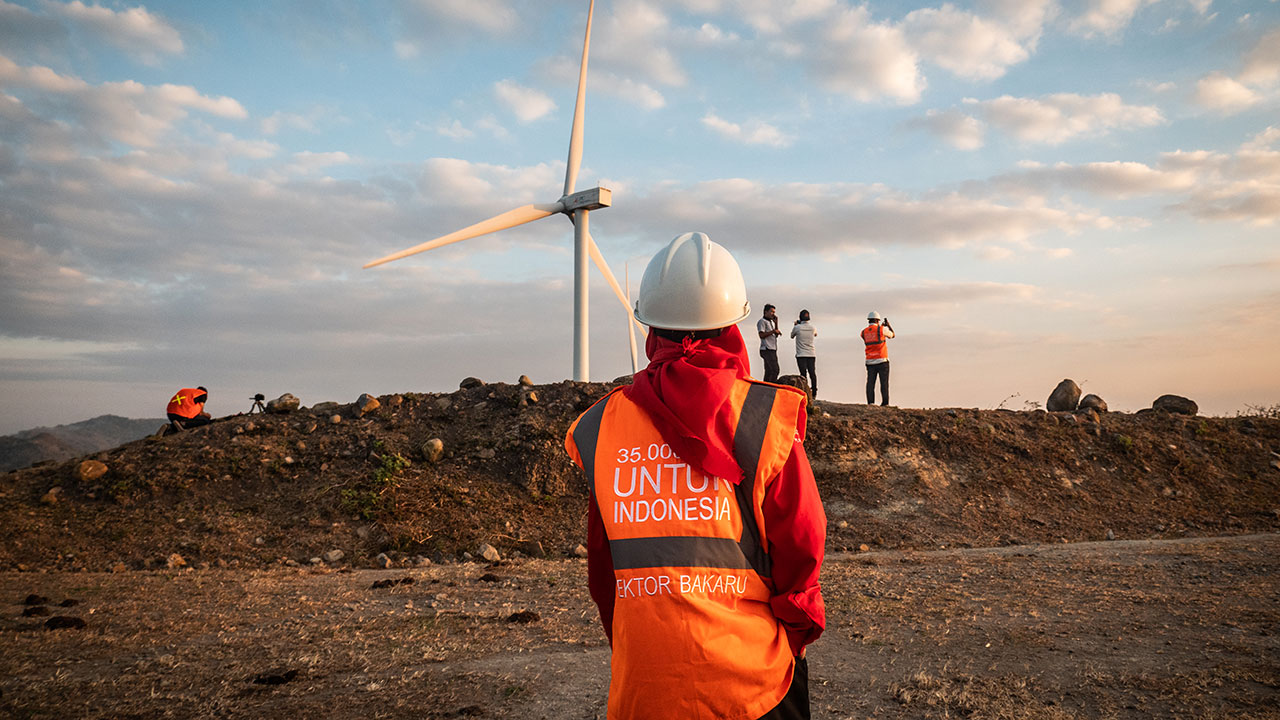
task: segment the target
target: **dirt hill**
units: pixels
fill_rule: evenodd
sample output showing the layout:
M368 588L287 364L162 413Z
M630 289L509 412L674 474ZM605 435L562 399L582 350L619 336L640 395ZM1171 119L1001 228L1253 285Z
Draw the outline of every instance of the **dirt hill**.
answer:
M573 418L613 386L604 383L564 383L531 387L495 383L445 394L409 393L379 397L381 407L362 416L354 404L272 415L237 416L176 435L146 438L91 456L108 467L105 476L82 482L76 472L82 458L0 475L0 569L115 570L151 567L177 552L187 564L254 566L309 561L332 549L343 550L345 563L368 566L380 552L402 563L419 555L445 562L489 542L503 554L564 556L584 540L585 482L563 453L562 436ZM1213 535L1280 530L1280 419L1266 417L1210 418L1156 413L1085 415L962 409L914 410L823 403L813 408L806 445L828 513L830 550L988 546L1029 542L1093 540ZM444 455L433 462L428 441L439 438Z

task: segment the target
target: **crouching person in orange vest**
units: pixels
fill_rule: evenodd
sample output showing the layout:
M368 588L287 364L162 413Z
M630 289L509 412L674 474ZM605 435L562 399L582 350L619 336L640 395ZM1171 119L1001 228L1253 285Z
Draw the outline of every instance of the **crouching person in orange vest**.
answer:
M204 411L204 405L207 401L208 395L207 389L202 386L195 388L184 388L179 390L168 403L166 410L167 416L175 430L187 429L208 424L212 421L210 414Z
M700 232L678 236L650 262L642 280L635 316L651 328L645 348L650 364L634 376L632 385L615 390L582 414L569 429L565 443L569 456L586 471L590 489L588 522L589 586L612 650L608 718L753 720L810 717L805 647L820 636L826 621L818 579L825 538L825 516L803 445L806 416L804 394L793 388L751 380L746 346L736 324L751 313L740 268L727 251Z

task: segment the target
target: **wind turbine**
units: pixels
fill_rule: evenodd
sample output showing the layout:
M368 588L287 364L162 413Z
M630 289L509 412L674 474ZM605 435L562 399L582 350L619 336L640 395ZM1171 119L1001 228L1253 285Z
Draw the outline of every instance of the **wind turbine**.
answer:
M635 321L632 307L590 234L588 216L590 211L611 206L611 190L599 186L586 190L574 192L582 155L586 79L594 0L590 0L562 198L554 202L523 205L462 229L368 263L362 267L369 268L453 243L524 224L555 214L565 214L574 225L574 329L573 380L585 381L589 379L588 326L588 257L594 262L626 310L629 326Z

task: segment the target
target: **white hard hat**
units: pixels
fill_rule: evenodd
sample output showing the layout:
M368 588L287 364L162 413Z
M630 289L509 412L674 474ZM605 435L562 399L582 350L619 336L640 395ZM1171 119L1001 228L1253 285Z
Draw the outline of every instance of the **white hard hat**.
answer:
M868 321L876 320L880 320L881 318L880 314L875 311L871 311L867 317Z
M636 319L650 327L673 330L712 330L736 324L750 315L743 276L737 263L725 248L711 240L704 232L690 232L676 237L666 248L655 255L647 266L641 282L635 313Z

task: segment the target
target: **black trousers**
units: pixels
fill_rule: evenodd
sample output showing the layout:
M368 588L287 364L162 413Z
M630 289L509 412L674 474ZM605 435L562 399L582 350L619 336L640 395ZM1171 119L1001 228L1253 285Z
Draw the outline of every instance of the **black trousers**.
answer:
M771 350L761 349L760 354L764 362L764 381L772 383L777 381L780 371L776 350Z
M188 429L205 425L211 423L211 418L202 417L198 415L192 418L188 418L168 412L167 416L170 421L176 421L180 423L184 429Z
M796 357L796 361L801 377L808 377L811 391L816 396L818 387L816 373L816 357Z
M866 388L867 404L875 404L875 388L876 378L879 377L882 400L881 405L889 406L889 361L867 365L867 379Z
M802 657L796 659L791 686L785 696L775 708L759 718L759 720L808 720L810 716L808 681L807 659Z

